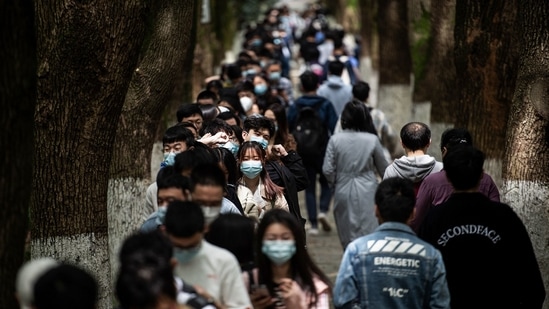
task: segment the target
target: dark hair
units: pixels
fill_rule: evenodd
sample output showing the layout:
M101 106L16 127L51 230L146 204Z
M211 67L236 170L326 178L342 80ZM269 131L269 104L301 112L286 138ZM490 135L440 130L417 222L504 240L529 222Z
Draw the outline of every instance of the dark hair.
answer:
M194 202L186 201L173 201L168 206L165 218L165 228L167 233L176 237L183 237L187 238L204 231L205 221L204 215L200 206Z
M227 183L230 184L236 184L238 172L236 159L232 152L226 148L222 147L212 148L213 155L221 165L222 164L226 168L228 172Z
M455 190L467 190L475 188L478 185L483 173L484 156L483 152L470 145L462 144L464 145L457 145L449 149L443 160L444 169L447 177Z
M75 308L92 309L96 308L98 293L98 285L95 278L87 271L77 266L64 263L49 270L38 278L34 286L34 304L36 308L45 309L71 309Z
M183 119L191 116L195 114L199 114L202 118L203 117L202 112L198 104L192 103L181 104L176 113L177 121L177 122L181 122Z
M197 96L196 101L198 102L199 100L208 99L212 99L214 104L217 103L218 97L216 93L207 89L206 90L202 90Z
M242 267L246 268L254 264L255 257L254 253L255 237L255 220L239 214L228 213L226 214L222 214L211 223L210 224L205 239L212 244L228 250L236 257Z
M158 190L171 188L175 188L180 189L183 193L185 196L185 190L189 190L190 186L189 179L179 173L175 173L168 175L164 177L157 178L157 184ZM168 168L168 165L167 167L164 168Z
M241 123L241 122L240 118L236 115L233 113L229 111L225 111L227 112L223 112L217 115L217 118L223 120L225 123L227 120L234 119L239 127Z
M275 116L278 126L278 130L276 130L274 138L274 144L278 144L285 145L288 140L289 136L289 129L288 125L286 112L285 107L281 104L276 103L271 105L265 110L271 110Z
M254 83L248 80L244 80L240 82L235 86L237 95L238 95L238 93L245 91L250 91L248 92L254 93Z
M234 132L231 126L221 119L216 118L205 124L202 129L202 135L209 133L213 135L214 135L219 132L225 132L227 135L234 134Z
M265 213L259 224L256 237L257 263L259 274L259 280L266 284L272 295L274 295L274 290L273 275L271 266L271 262L266 255L261 252L263 240L266 231L269 226L276 223L282 224L290 230L295 240L296 251L290 262L290 270L292 275L292 279L298 279L302 288L310 293L312 301L309 307L317 303L318 299L314 282L312 277L315 275L329 286L331 286L330 280L327 277L313 261L309 255L306 249L303 226L298 222L296 217L284 210L280 209L273 209Z
M373 134L377 136L377 133L373 124L373 121L371 116L366 105L359 101L354 100L347 103L344 108L341 115L341 125L342 129L354 130L360 132L367 132Z
M304 92L308 92L315 91L318 87L319 82L319 78L316 74L311 71L305 71L304 73L300 75L300 82Z
M414 185L409 179L397 177L384 179L379 185L375 194L375 201L380 215L383 221L393 221L403 223L407 223L408 220L413 211L415 204L415 198Z
M251 149L257 153L258 153L261 158L262 163L263 167L260 173L259 178L260 176L265 189L265 197L267 200L274 201L278 197L282 197L284 192L284 188L277 185L271 180L269 175L265 168L266 152L259 143L255 142L244 142L240 147L238 154L237 153L239 167L248 149ZM243 173L238 169L239 174L239 178L243 177Z
M178 173L182 173L185 171L192 170L197 165L204 163L215 163L216 160L211 152L211 148L197 141L193 147L176 155L175 158L175 162L173 166Z
M467 130L463 128L451 128L446 130L442 133L441 140L441 152L444 148L448 149L454 146L461 144L465 144L473 146L473 142L471 134Z
M246 118L243 124L243 130L247 132L251 130L253 130L258 131L262 129L266 129L269 131L269 135L272 137L273 136L275 131L274 124L271 120L261 115L253 115L251 116Z
M221 80L219 79L216 79L212 80L207 83L205 89L217 95L215 96L219 96L219 92L223 89L223 85ZM217 91L217 92L211 89L211 88L215 88Z
M226 68L227 76L230 80L235 80L242 77L242 72L240 66L235 63L233 63L228 65L227 66Z
M242 128L238 125L234 125L230 127L232 127L234 132L235 132L235 137L239 140L239 144L241 144L245 141L244 140L242 136L242 132L243 132Z
M401 139L404 146L409 149L413 151L420 150L426 148L429 144L431 140L431 132L429 128L426 124L419 122L410 122L402 127L400 134Z
M328 66L328 70L329 74L339 76L341 76L345 67L344 63L343 63L338 60L333 60L335 61L329 61Z
M216 105L212 104L198 104L202 112L203 118L204 123L207 123L215 119L220 112Z
M214 186L221 187L224 191L227 184L224 173L223 172L216 162L213 163L205 163L197 165L192 170L190 179L191 181L191 191L195 192L194 191L197 185L210 186Z
M190 130L190 128L194 129L194 131L198 133L198 130L194 123L187 121L180 121L182 122L178 122L176 125L184 127Z
M178 142L184 142L188 148L194 145L195 138L193 133L189 129L182 125L177 124L172 126L168 128L165 132L163 136L163 145Z
M220 98L221 96L220 102L223 101L227 102L233 109L233 110L239 114L245 115L245 112L240 102L237 92L236 88L225 88L220 91Z
M368 99L370 91L370 87L369 84L363 81L358 81L353 85L352 90L353 97L359 100L360 101L364 102Z
M157 304L159 296L167 296L174 300L176 297L176 291L173 282L173 275L170 263L173 252L172 246L169 240L163 233L158 230L148 232L138 232L131 235L126 238L123 243L119 253L120 269L116 284L116 294L122 308L150 308Z

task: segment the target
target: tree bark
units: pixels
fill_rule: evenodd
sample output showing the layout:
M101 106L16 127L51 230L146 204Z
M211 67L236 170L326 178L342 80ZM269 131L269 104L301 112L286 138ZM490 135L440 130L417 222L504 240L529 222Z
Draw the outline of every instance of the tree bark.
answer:
M430 107L430 112L429 123L432 133L432 142L430 150L430 154L441 160L439 148L441 135L444 130L454 125L455 121L455 114L452 108L457 105L457 101L456 74L454 60L454 30L455 0L442 0L440 1L431 1L430 12L430 18L429 37L425 54L420 54L425 58L421 61L423 69L419 70L415 69L415 81L413 97L414 103L419 102L426 102Z
M120 118L113 150L113 158L110 168L108 199L109 229L109 243L111 258L111 274L116 275L118 250L124 238L141 225L154 210L145 208L145 196L146 190L151 181L150 173L151 153L162 114L171 98L179 76L185 69L184 64L190 41L193 19L194 1L181 1L171 2L162 1L151 3L151 21L139 61L133 75Z
M457 113L456 126L467 128L473 136L475 145L487 155L485 170L495 179L497 184L501 187L501 164L504 152L506 126L517 74L517 48L515 35L516 5L517 1L479 1L466 0L456 2L456 26L455 30L456 50L455 57L459 103L454 107Z
M542 274L545 280L546 292L549 288L549 227L547 223L549 219L549 168L549 59L546 49L549 42L549 3L545 1L518 1L518 32L521 33L518 75L507 128L505 160L503 166L503 177L504 181L503 200L514 208L525 224L529 232ZM546 298L543 308L549 308L549 302Z
M400 130L403 125L409 121L411 117L412 105L410 83L410 79L412 68L408 30L408 13L406 0L378 0L378 25L380 46L379 83L379 106L386 114L389 121L396 130Z
M77 263L95 274L100 286L99 308L110 308L112 301L109 296L112 290L109 270L107 196L110 165L118 122L131 78L137 63L144 37L147 13L144 1L130 0L121 2L106 0L73 2L67 1L44 0L35 2L37 30L38 68L38 96L35 117L35 167L33 175L32 216L32 257L48 256Z
M36 100L36 44L34 24L34 10L33 1L2 1L0 5L0 23L1 27L0 48L0 58L3 63L0 78L0 100L3 110L0 114L0 122L2 126L0 136L0 187L0 253L0 304L0 308L19 308L14 296L16 275L18 270L24 261L25 253L25 242L28 225L28 213L32 183L32 156L34 147L33 138L33 117Z

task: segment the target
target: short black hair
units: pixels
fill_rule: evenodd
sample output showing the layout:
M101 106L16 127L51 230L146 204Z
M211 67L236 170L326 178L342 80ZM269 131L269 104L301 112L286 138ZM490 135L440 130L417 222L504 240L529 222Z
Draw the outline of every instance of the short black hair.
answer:
M222 214L210 224L205 238L209 243L228 250L236 257L240 264L250 264L254 262L255 220L239 214L228 213L226 214Z
M203 144L204 143L197 142L193 147L176 155L175 158L174 169L175 167L176 172L181 173L184 171L194 169L195 166L204 163L215 163L216 160L211 152L211 148Z
M347 103L344 108L341 114L340 120L342 129L354 130L361 132L367 132L378 136L374 126L372 118L368 109L366 105L359 101L354 100Z
M333 60L335 61L329 61L328 66L328 70L329 74L339 76L341 76L346 65L338 60Z
M173 255L173 251L172 246L168 238L159 230L154 230L149 232L135 232L125 239L119 251L119 259L121 267L124 267L129 264L136 264L159 263L158 261L153 261L156 257L160 262L169 263Z
M189 147L193 146L195 139L192 131L191 131L185 126L178 123L168 128L165 132L163 136L163 145L178 142L184 142Z
M190 180L191 180L191 191L194 191L197 185L212 186L222 187L224 191L225 190L227 183L223 172L217 163L217 159L215 163L208 163L200 164L196 166L192 169Z
M243 130L247 132L251 130L260 131L258 130L264 129L268 129L269 133L271 137L275 134L275 129L273 121L268 118L261 115L252 115L254 116L247 117L244 122L243 126Z
M77 266L66 263L62 263L43 274L36 282L34 288L34 304L36 308L45 309L71 309L75 308L92 309L96 308L98 293L98 285L96 279L87 271Z
M352 91L353 97L360 101L364 102L368 99L370 91L370 87L369 84L363 81L357 81L353 86Z
M446 130L442 133L441 140L441 149L446 148L448 149L456 145L463 144L467 144L473 146L473 142L472 137L468 130L461 128L451 128Z
M450 148L443 159L444 170L448 179L456 191L457 190L467 190L475 188L478 185L483 173L484 156L483 152L470 145L462 144Z
M223 164L227 170L228 174L227 180L228 184L236 185L238 172L236 159L232 152L228 149L223 147L212 148L212 152L217 159L219 163Z
M319 77L311 71L305 71L304 73L300 75L300 82L304 92L308 92L315 91L318 87L319 81Z
M173 174L168 175L164 177L157 178L157 186L158 190L171 188L175 188L180 189L184 194L184 190L190 190L190 182L188 178L184 176L179 173L174 172ZM166 168L171 167L173 166L167 166L162 169Z
M242 80L244 81L241 81L235 86L237 94L244 91L248 91L254 93L254 85L251 81L247 80Z
M242 73L241 69L239 65L235 63L231 63L233 64L229 64L226 68L227 76L230 80L235 80L241 77L242 77Z
M184 118L189 117L195 114L199 114L202 118L203 117L202 112L198 104L192 103L187 103L185 104L181 104L176 113L177 118L177 122L181 122Z
M215 103L216 103L218 99L216 93L207 89L206 90L202 90L197 96L196 101L198 102L199 100L206 99L212 99L214 104Z
M209 133L213 135L214 135L219 132L225 132L227 135L234 134L234 132L231 126L221 119L217 118L216 118L205 124L202 129L202 135Z
M214 104L199 104L199 106L202 112L202 115L204 123L207 123L215 119L220 112L216 105Z
M411 180L405 178L395 177L384 179L380 184L379 184L375 194L375 202L378 208L379 214L383 221L391 221L403 223L407 223L413 211L415 204L415 195L414 186Z
M241 122L240 118L236 115L233 113L229 111L225 111L227 112L223 112L217 115L217 118L222 120L226 122L226 121L231 119L235 119L236 123L240 126Z
M403 126L400 132L400 135L403 145L407 148L413 151L420 150L426 148L429 144L431 140L431 131L429 127L425 124L420 122L410 122Z
M190 237L196 234L204 231L205 224L205 220L203 212L200 206L194 202L186 201L173 201L168 206L165 219L165 228L168 234L178 237Z

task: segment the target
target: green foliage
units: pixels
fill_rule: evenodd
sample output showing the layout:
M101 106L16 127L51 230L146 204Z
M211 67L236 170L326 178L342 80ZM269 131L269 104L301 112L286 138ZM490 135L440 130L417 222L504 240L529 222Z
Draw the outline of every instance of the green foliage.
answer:
M430 24L431 17L430 13L422 6L422 14L420 18L413 22L413 37L411 49L412 59L413 65L413 69L416 80L421 80L424 76L426 64L429 56L428 52L429 52L430 35L431 23Z

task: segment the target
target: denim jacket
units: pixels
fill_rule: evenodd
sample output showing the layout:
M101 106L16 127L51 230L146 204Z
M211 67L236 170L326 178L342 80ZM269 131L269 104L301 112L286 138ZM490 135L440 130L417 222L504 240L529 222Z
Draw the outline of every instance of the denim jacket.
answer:
M429 244L418 238L409 226L402 223L392 222L386 222L379 226L373 233L357 239L350 243L346 249L341 263L334 290L334 304L336 308L450 308L450 296L446 280L446 272L442 257L439 251Z

